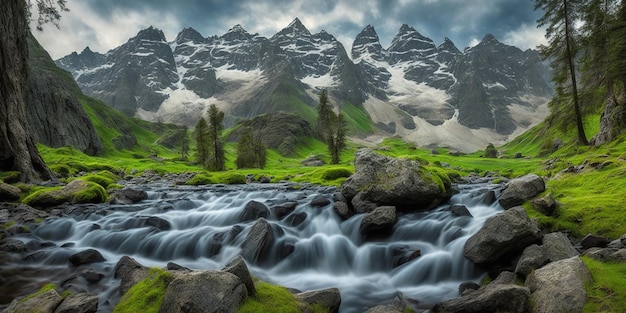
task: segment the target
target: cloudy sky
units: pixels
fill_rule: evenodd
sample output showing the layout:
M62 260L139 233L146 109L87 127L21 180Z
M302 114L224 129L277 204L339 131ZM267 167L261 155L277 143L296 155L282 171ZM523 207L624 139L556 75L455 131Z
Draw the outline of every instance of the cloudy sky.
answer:
M488 33L494 34L499 41L525 49L532 48L545 42L543 30L536 28L536 21L542 14L533 10L534 1L530 0L180 0L68 0L69 12L64 13L60 23L60 31L51 25L46 25L43 32L33 31L36 37L55 60L76 50L80 53L87 45L94 51L103 53L124 43L140 30L152 25L164 31L169 42L184 28L192 27L200 32L203 36L222 35L235 25L240 23L249 33L257 33L268 38L285 27L297 16L313 34L325 29L341 41L349 53L355 36L369 23L375 27L383 47L387 48L402 24L408 24L424 35L430 37L438 44L447 36L461 49L476 44Z

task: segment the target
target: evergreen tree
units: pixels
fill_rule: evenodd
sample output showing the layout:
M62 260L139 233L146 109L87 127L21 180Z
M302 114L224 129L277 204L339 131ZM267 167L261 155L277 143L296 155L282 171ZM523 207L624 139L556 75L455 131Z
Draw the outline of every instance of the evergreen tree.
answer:
M208 163L209 155L209 128L207 123L204 117L200 117L195 127L194 135L196 142L196 162L206 168Z
M223 141L221 137L223 129L223 124L224 113L218 110L214 103L209 107L208 134L208 144L209 148L207 169L211 171L221 171L225 170L225 154Z
M322 139L324 139L327 129L331 121L331 117L334 112L330 103L328 99L327 90L323 89L319 96L319 103L317 109L318 116L317 119L317 123L316 132L318 136Z
M182 132L181 149L181 160L186 161L188 160L189 152L189 138L188 134L187 129L183 129Z
M257 168L262 168L261 169L265 167L267 160L267 148L265 144L263 142L261 138L261 136L257 131L257 133L253 135L253 149L252 149L254 153L255 159L254 167Z
M347 123L342 113L336 114L331 111L330 117L330 121L326 137L326 141L331 157L331 163L336 164L340 163L340 152L344 149L346 145L346 141Z
M266 147L262 142L260 136L257 134L253 134L251 127L245 127L242 131L237 146L237 158L235 162L237 169L246 168L264 168L266 161Z
M535 0L535 9L542 9L545 13L538 21L540 27L547 25L546 36L549 41L549 45L545 46L540 49L544 56L551 59L551 66L553 70L553 79L557 86L557 94L555 98L552 102L552 106L568 102L563 100L571 95L573 104L579 144L589 145L585 134L582 119L576 75L575 58L578 52L575 38L576 36L574 23L578 21L580 17L580 11L582 0Z

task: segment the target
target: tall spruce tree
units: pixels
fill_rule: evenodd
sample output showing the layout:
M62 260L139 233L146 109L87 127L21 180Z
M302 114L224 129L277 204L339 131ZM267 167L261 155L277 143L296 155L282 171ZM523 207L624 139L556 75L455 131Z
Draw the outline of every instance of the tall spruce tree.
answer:
M578 48L575 41L576 31L574 25L580 18L580 9L582 0L535 0L535 10L540 9L544 11L544 15L538 20L538 27L547 26L546 33L549 42L548 46L541 47L541 51L543 55L551 60L551 66L553 70L553 79L557 86L557 96L552 102L552 106L570 102L565 100L571 96L573 105L577 131L578 140L580 144L588 145L589 143L586 137L583 122L577 83L575 58L578 52Z
M328 133L326 137L326 141L331 157L331 163L336 164L340 163L340 154L343 149L345 149L346 141L347 123L342 113L335 114L331 110L330 124L328 128Z
M222 137L224 113L218 110L215 104L212 104L209 108L208 112L209 116L208 123L208 143L209 149L207 169L211 171L221 171L225 170L225 153Z
M208 125L204 117L200 117L198 121L195 126L194 135L196 142L196 162L206 168L208 163L209 155L209 130Z
M241 132L240 138L237 144L237 157L235 162L237 169L246 168L264 168L266 161L266 146L263 144L259 135L254 133L250 127L245 127Z
M316 133L321 139L325 140L325 136L329 125L331 121L331 117L334 112L332 107L329 101L327 91L325 88L319 95L319 103L317 109L318 116L317 119Z

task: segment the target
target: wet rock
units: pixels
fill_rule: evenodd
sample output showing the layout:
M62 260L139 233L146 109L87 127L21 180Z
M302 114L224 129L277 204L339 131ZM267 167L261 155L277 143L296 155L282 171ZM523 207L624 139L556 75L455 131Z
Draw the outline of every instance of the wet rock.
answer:
M475 234L468 239L464 247L464 255L476 264L484 264L494 262L508 254L520 252L529 245L538 241L542 238L541 232L535 222L531 221L523 207L515 207L490 218L486 221L481 229Z
M551 193L543 197L535 199L532 200L531 203L534 209L538 211L547 216L552 216L555 214L557 206L557 202L556 201L553 197Z
M161 305L158 312L163 313L195 312L198 313L232 313L236 312L240 305L246 300L248 292L244 283L236 276L228 272L216 271L199 271L185 274L176 278L168 285Z
M286 218L286 224L287 224L293 227L296 227L303 223L306 219L308 215L304 212L299 212L301 213L296 213L291 215Z
M60 205L66 203L103 203L108 196L103 187L95 183L86 181L77 178L69 183L61 189L57 190L40 190L25 198L23 202L31 206L47 208Z
M114 191L111 195L110 204L132 204L137 203L148 198L147 192L142 190L128 189L120 189Z
M397 296L391 301L387 304L380 305L373 307L367 309L364 313L404 313L407 306L407 305L400 296Z
M294 211L297 206L298 203L293 201L289 201L291 202L286 202L275 206L270 209L279 220L281 220L288 215Z
M530 293L529 289L510 282L510 273L504 272L501 274L509 277L500 278L500 276L489 284L474 291L466 291L461 297L438 304L433 308L432 312L444 312L448 313L461 312L469 313L490 312L500 312L523 313L530 312Z
M192 270L188 268L181 265L177 264L173 262L168 262L166 266L166 269L169 271L190 271Z
M580 245L581 245L583 250L586 250L590 248L595 247L603 248L607 247L610 242L607 238L590 234L589 234L582 238Z
M349 219L352 215L352 213L347 203L339 201L335 201L333 205L333 208L335 212L338 216L344 220Z
M395 206L400 209L417 210L432 209L451 196L451 185L449 180L443 179L435 173L425 173L419 162L407 159L396 159L378 154L370 149L360 149L355 154L354 163L355 173L343 182L341 189L342 193L353 205L356 212L368 212L378 206ZM360 203L373 203L377 206L364 209L360 208ZM356 204L354 198L359 200Z
M330 200L325 197L321 195L317 195L311 202L311 206L316 207L323 207L330 204L331 202Z
M0 197L1 201L14 201L19 199L20 197L21 190L18 188L12 185L2 182L0 182Z
M98 272L91 268L87 269L86 269L81 272L81 276L86 280L91 283L96 283L103 279L104 278L104 274Z
M306 303L310 305L319 305L327 310L332 313L337 313L339 309L341 302L341 296L338 288L329 288L327 289L318 290L300 293L295 295L298 300Z
M517 264L515 269L515 273L523 277L525 277L529 274L534 270L542 267L550 262L550 260L543 247L534 244L527 247L523 252Z
M507 183L500 197L499 202L503 208L508 209L522 204L537 195L545 191L545 184L542 178L534 174L527 174L527 175L513 179Z
M87 249L80 252L74 254L69 257L69 261L75 266L79 266L85 264L95 263L102 262L106 261L100 252L94 249Z
M252 296L256 293L256 289L248 268L244 260L241 256L237 256L237 257L227 264L225 268L222 271L228 272L236 276L245 284L247 291L248 296Z
M253 221L262 218L267 218L269 215L269 210L264 204L257 201L251 200L245 206L240 216L240 221L243 222Z
M80 293L78 294L70 295L66 297L56 309L53 313L93 313L97 312L98 308L99 297L85 293Z
M472 282L464 282L460 284L458 290L460 296L464 295L465 292L470 290L473 291L478 290L480 287L481 286L476 283Z
M365 236L381 236L388 235L392 230L397 220L397 216L396 207L392 206L382 206L377 208L371 212L366 214L361 223L360 228L361 234Z
M584 255L599 261L606 262L626 262L626 249L622 248L618 249L616 248L589 248L584 254Z
M154 227L162 231L169 230L170 230L172 226L170 222L162 218L154 216L149 216L145 221L145 225Z
M274 235L270 224L264 219L260 217L252 227L241 246L242 250L241 254L244 259L254 264L264 259L274 241Z
M52 289L45 292L38 294L31 298L25 301L21 300L21 301L14 300L3 312L28 312L49 313L53 313L55 309L61 302L63 300L56 290Z
M576 256L571 258L565 259L551 263L531 273L526 280L526 285L531 291L531 299L534 308L533 312L541 313L556 312L582 312L587 299L585 285L592 280L591 274L579 257Z
M483 196L482 201L481 199L481 204L488 205L489 205L493 204L496 200L496 192L493 190L488 190Z
M392 265L394 268L409 262L421 256L421 250L418 248L413 248L406 246L395 246L391 247L392 261Z
M1 240L0 241L0 251L9 252L25 252L27 249L25 243L20 240L12 238L6 238Z
M115 267L115 271L114 278L121 279L119 290L121 295L123 295L133 286L140 281L148 277L149 273L149 269L143 266L136 261L132 258L127 256L123 256L118 262Z
M450 210L454 215L459 216L464 216L473 217L465 205L464 205L455 204L450 207Z

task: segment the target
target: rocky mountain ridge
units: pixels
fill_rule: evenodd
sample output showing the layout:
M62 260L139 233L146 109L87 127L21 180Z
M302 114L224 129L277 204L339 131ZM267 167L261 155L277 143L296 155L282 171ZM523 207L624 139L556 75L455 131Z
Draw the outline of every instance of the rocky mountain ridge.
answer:
M87 48L80 53L73 53L56 61L59 66L71 72L84 92L102 100L130 116L137 116L147 120L169 122L192 127L207 106L214 103L227 114L227 125L269 112L288 111L312 119L320 89L328 89L332 104L347 114L363 114L377 127L375 132L353 134L371 140L396 134L421 146L442 146L465 151L481 150L489 142L502 143L542 120L548 114L546 104L552 93L549 69L532 49L525 51L501 43L489 34L476 46L461 51L447 38L439 45L410 26L403 24L387 49L383 48L373 26L368 25L356 36L350 55L334 36L324 31L313 34L297 19L270 38L248 33L241 25L237 25L221 36L204 37L192 28L184 28L174 40L168 42L162 31L152 27L143 30L124 44L104 54L94 52Z

